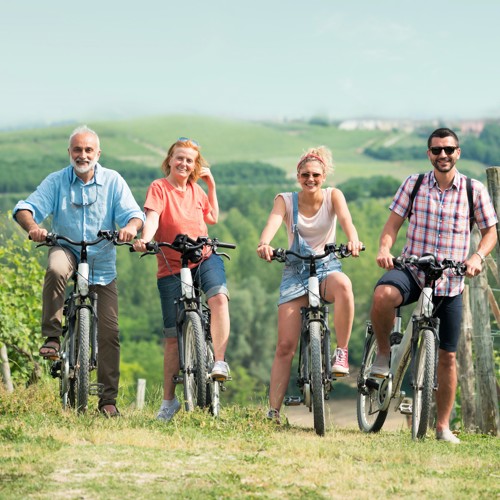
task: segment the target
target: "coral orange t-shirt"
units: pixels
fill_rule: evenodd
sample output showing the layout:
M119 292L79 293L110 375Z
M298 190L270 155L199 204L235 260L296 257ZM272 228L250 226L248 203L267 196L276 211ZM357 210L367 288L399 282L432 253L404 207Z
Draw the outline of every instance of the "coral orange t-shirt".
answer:
M172 243L178 234L187 234L190 238L195 239L199 236L208 236L208 230L205 220L206 215L210 212L210 205L208 197L201 187L197 183L187 182L186 191L179 191L170 184L166 178L154 180L148 190L144 206L145 210L152 210L159 214L159 225L155 237L155 242L167 242ZM181 265L180 253L166 247L161 247L162 252L157 254L158 266L157 278L169 275L180 273ZM207 248L203 254L209 254L211 249ZM194 267L199 264L190 263L188 267Z

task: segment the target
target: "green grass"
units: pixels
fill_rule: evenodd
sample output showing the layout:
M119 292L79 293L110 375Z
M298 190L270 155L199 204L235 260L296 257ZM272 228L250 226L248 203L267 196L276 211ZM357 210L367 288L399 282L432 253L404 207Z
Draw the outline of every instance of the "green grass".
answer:
M190 414L181 411L169 425L155 420L156 403L141 411L123 408L123 418L106 420L92 411L83 417L60 411L51 383L19 390L13 395L0 394L0 499L44 498L186 498L190 499L243 498L358 498L363 499L392 498L496 498L500 493L498 438L471 434L461 435L462 445L454 446L435 441L432 437L418 444L412 441L408 430L371 435L363 434L355 428L329 428L324 438L317 437L312 429L285 424L278 427L265 420L263 407L224 407L220 419L214 419L200 410Z

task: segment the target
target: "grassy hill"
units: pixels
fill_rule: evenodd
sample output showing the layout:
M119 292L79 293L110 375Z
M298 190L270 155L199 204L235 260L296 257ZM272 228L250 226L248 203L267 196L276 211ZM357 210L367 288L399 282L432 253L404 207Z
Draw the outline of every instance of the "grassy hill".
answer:
M100 135L102 152L101 161L104 166L119 170L134 188L143 188L149 184L151 178L161 175L159 168L169 146L179 136L193 137L201 144L204 155L215 168L214 175L217 179L217 164L234 161L263 162L280 167L294 176L296 163L303 151L312 146L323 144L332 149L336 168L333 181L337 184L355 176L391 175L399 179L418 171L424 171L430 167L425 153L426 147L424 139L413 135L395 131L345 131L333 126L312 125L304 122L283 123L249 122L217 118L194 116L163 116L119 121L107 121L87 123ZM64 167L67 163L67 146L69 134L77 124L0 133L0 197L0 209L7 209L12 201L32 191L48 173ZM364 148L374 144L389 144L396 143L400 146L404 144L422 144L422 160L389 162L376 160L363 154ZM484 166L476 162L462 161L460 167L477 176L481 177ZM145 175L135 175L129 179L126 174L136 169L148 171Z

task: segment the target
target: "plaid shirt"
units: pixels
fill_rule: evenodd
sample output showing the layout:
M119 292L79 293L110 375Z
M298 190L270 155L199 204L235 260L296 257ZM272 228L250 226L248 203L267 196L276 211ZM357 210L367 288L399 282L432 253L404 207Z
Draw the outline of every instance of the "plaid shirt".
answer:
M440 189L432 170L425 175L414 200L406 236L406 244L403 250L403 256L417 255L421 256L425 253L435 254L439 262L446 258L461 262L466 260L469 252L470 240L469 207L466 186L466 177L457 171L452 186L444 191ZM474 219L480 230L497 224L497 217L488 192L483 184L474 179L472 180ZM412 175L405 180L398 190L390 206L390 210L405 218L409 215L410 196L419 175ZM454 275L451 270L446 270L436 287L436 296L456 296L462 292L464 285L464 277ZM422 287L424 286L424 273L411 270L415 277Z

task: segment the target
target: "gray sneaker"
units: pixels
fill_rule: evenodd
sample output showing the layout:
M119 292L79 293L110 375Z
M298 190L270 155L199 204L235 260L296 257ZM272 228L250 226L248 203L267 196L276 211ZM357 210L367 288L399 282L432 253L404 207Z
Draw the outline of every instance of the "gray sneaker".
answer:
M449 442L454 444L458 444L461 442L459 438L456 437L450 429L445 429L442 431L436 431L436 439L439 440Z
M383 378L388 377L390 369L389 366L389 359L390 359L389 355L385 355L377 354L369 372L368 377Z
M181 406L180 402L175 397L173 401L168 407L162 406L156 418L159 420L163 420L163 421L167 422L171 421L175 414L180 410Z
M274 422L275 424L280 425L281 423L280 414L279 410L273 409L275 408L270 408L267 413L266 418L270 421Z
M212 371L210 375L213 379L219 380L223 381L228 379L229 378L230 370L228 364L224 361L216 361L214 364Z

